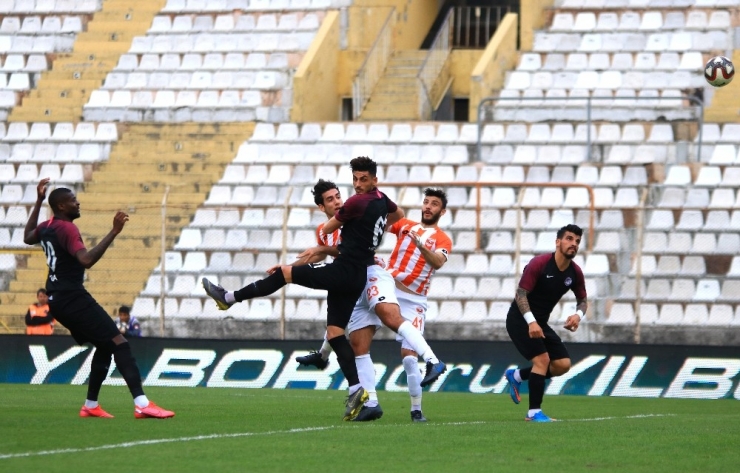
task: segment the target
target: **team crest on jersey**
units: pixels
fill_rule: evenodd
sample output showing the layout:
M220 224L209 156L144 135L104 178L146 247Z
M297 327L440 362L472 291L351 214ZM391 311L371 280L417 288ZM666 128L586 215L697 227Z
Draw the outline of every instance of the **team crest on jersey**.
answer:
M564 280L564 283L567 288L568 287L572 284L572 278L568 277Z
M375 277L372 277L367 280L370 282L375 282L379 279Z
M416 308L417 313L421 313L420 314L424 312L424 309L422 307L418 306Z

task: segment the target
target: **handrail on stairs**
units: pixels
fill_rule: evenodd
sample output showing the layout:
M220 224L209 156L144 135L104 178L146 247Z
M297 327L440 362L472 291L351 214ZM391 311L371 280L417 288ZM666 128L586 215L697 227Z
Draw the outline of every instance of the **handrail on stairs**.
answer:
M353 82L353 116L356 121L361 115L370 98L371 94L384 72L393 51L393 29L395 14L395 8L392 8L388 15L375 40L371 46Z
M438 99L431 96L433 87L441 72L452 48L452 36L454 17L454 9L450 8L429 50L417 76L420 88L419 99L419 115L421 119L430 119L433 111L432 107L437 103Z

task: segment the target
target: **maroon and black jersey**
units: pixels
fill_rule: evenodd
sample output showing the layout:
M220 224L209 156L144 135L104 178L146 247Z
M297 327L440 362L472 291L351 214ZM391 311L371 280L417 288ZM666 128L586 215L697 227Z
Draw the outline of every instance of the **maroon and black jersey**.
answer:
M35 233L45 254L49 271L45 289L50 294L54 292L78 290L84 289L83 282L85 268L81 265L74 255L79 251L86 249L77 226L71 222L52 218L38 225Z
M570 265L564 271L560 271L555 261L554 253L535 256L524 268L519 287L529 291L527 298L532 313L538 321L547 322L554 307L568 290L572 290L577 299L586 299L587 295L585 287L585 281L582 270L575 262L571 261ZM510 308L510 313L521 314L515 299Z
M368 193L354 195L348 198L336 214L335 218L342 223L341 238L338 248L340 254L339 258L346 259L369 266L374 264L374 256L376 248L380 245L385 230L388 214L397 211L397 205L376 188Z

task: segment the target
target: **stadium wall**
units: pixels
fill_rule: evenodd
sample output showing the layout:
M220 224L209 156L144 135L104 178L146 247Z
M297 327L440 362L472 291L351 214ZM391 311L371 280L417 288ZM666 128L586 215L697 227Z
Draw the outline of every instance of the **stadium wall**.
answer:
M553 0L520 0L520 12L521 16L520 23L520 49L523 51L530 51L533 46L535 30L542 29L548 21L547 13L547 9L553 6Z
M518 15L510 13L504 17L491 40L481 56L471 74L470 81L469 120L474 123L477 119L477 108L480 101L484 98L491 95L494 90L503 88L506 71L515 67L518 58L517 43L517 29Z
M546 393L550 395L581 395L596 396L711 399L728 398L740 399L740 348L730 347L609 345L605 344L580 344L568 346L574 365L568 374L549 381ZM189 340L145 338L130 340L146 386L261 388L345 389L346 385L335 358L324 371L298 367L293 358L316 346L316 342ZM0 383L86 385L93 352L92 347L75 345L70 337L8 335L0 337L5 352L0 362ZM508 385L503 373L510 367L525 364L510 342L436 342L434 351L448 363L448 371L430 387L431 391L482 393L502 393ZM373 354L380 391L405 391L405 376L396 341L375 341ZM106 385L124 385L113 363Z

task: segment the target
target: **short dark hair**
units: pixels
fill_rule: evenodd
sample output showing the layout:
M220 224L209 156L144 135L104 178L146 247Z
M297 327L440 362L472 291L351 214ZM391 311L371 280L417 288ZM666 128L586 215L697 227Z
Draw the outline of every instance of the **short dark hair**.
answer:
M562 239L562 238L566 232L570 232L580 237L582 236L583 230L578 226L574 224L569 224L564 226L558 230L557 235L557 239Z
M316 205L324 205L323 200L323 194L327 191L334 189L338 190L338 186L333 182L327 180L319 179L312 191Z
M436 197L440 199L442 203L442 208L446 208L448 201L446 194L442 189L436 188L427 188L423 190L426 197Z
M66 194L73 193L69 188L60 187L53 190L49 195L48 202L53 211L56 211L58 206L61 202Z
M130 307L123 305L118 309L119 314L122 313L130 314Z
M37 291L37 297L40 294L45 294L46 296L47 292L44 288L39 288Z
M365 171L369 172L370 176L375 177L377 174L377 163L368 157L364 156L360 156L351 160L350 165L352 172Z

